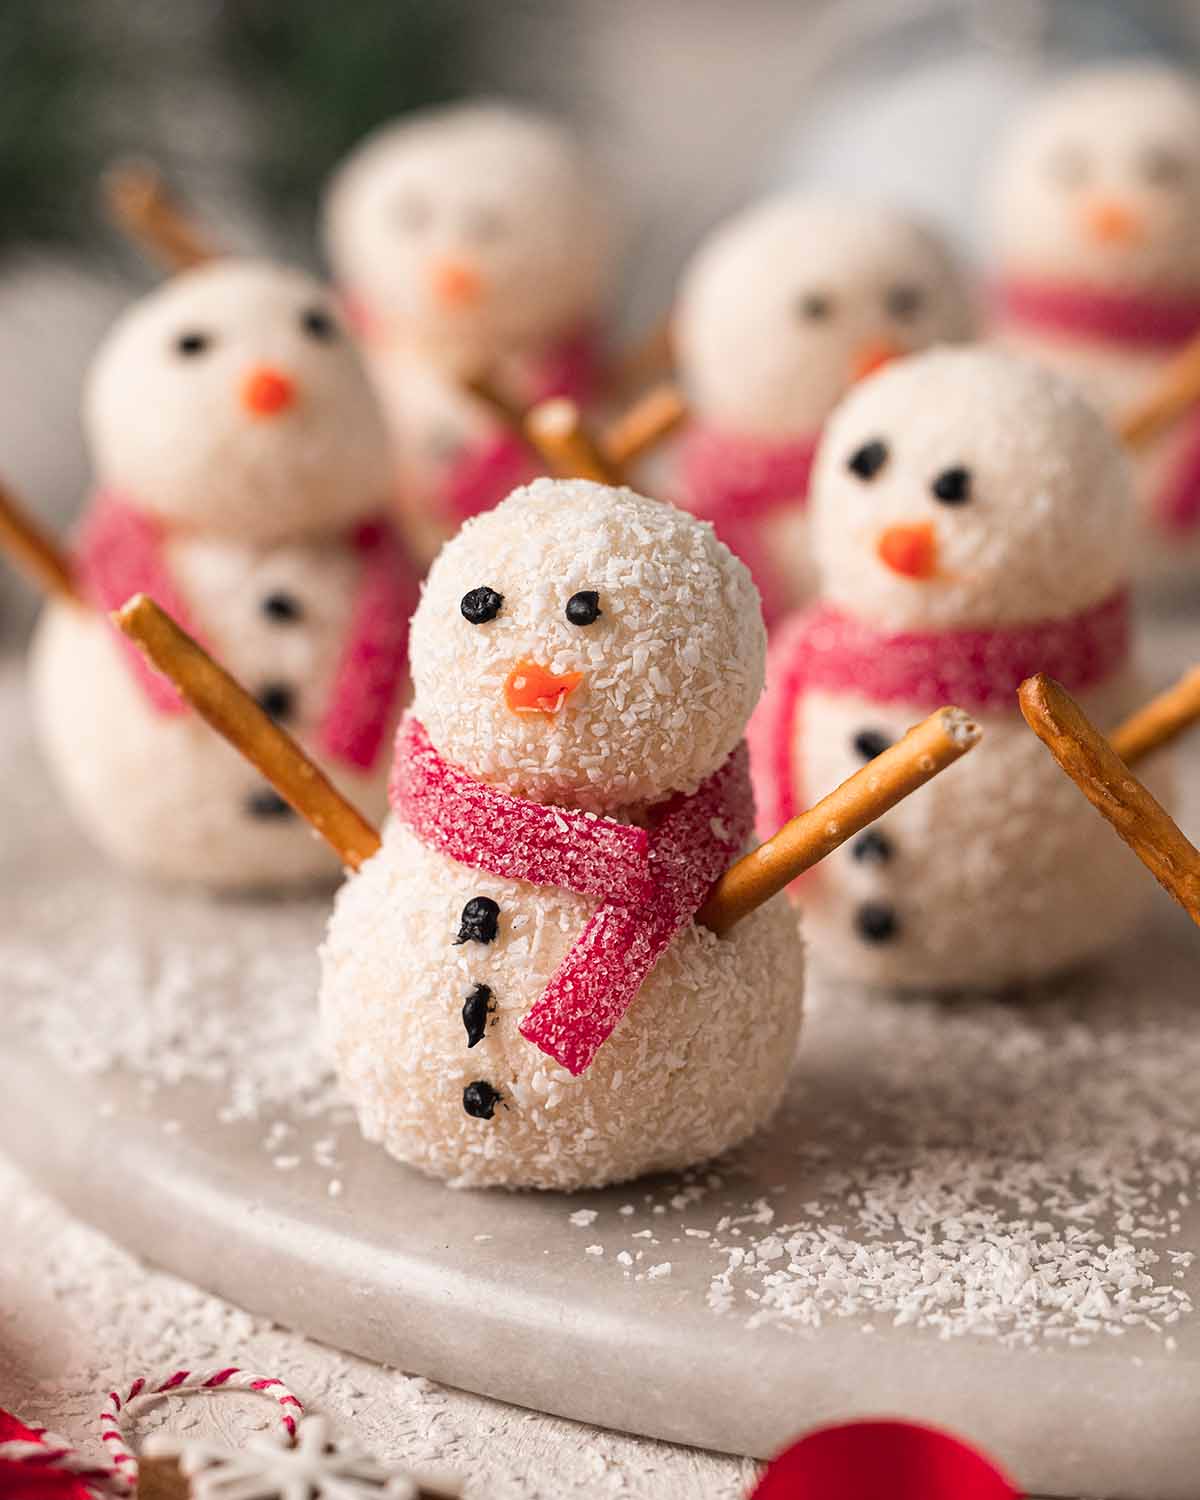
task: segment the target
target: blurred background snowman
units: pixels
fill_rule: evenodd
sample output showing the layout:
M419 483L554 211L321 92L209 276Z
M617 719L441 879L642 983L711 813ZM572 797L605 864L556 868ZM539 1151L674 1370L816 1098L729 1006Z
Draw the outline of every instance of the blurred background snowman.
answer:
M154 277L105 225L97 186L104 165L124 153L153 157L224 245L317 265L317 205L328 173L369 128L414 109L480 94L505 95L558 115L581 136L620 198L626 262L609 311L613 338L638 336L666 310L681 264L710 226L769 187L795 183L880 199L928 217L978 266L987 262L980 184L1004 124L1045 80L1076 64L1146 55L1186 63L1200 56L1200 0L745 0L735 8L719 0L517 0L500 8L478 0L360 0L341 11L318 0L97 0L83 9L52 0L23 0L0 10L0 407L0 472L46 517L66 521L79 506L86 478L77 410L83 370L108 320ZM0 632L23 629L32 600L5 570L0 583Z

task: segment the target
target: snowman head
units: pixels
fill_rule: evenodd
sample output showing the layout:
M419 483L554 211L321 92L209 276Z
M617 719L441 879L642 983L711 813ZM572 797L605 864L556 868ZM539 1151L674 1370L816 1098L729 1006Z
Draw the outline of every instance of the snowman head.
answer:
M1162 66L1144 64L1084 72L1053 88L1015 128L1003 152L992 188L992 215L997 258L1008 275L1073 281L1112 290L1136 292L1200 291L1200 91L1187 77Z
M169 524L263 543L346 527L387 505L391 465L386 433L365 372L324 287L305 274L263 262L220 260L173 278L124 312L106 338L90 368L85 395L85 420L98 482Z
M760 203L719 229L700 250L685 274L673 329L681 370L698 412L709 421L741 431L778 435L814 435L848 387L893 356L968 336L970 317L964 280L946 249L928 230L900 215L875 206L797 194Z
M747 570L704 524L668 504L582 480L540 480L515 492L497 508L472 520L443 549L431 568L411 630L410 651L415 710L439 752L474 776L523 796L604 813L654 802L676 791L691 791L723 762L739 741L763 683L765 638L758 598Z
M511 346L564 334L589 317L600 289L607 258L606 223L593 172L574 142L552 121L509 106L475 104L432 111L381 129L360 146L335 175L326 200L326 245L337 279L364 314L433 349L463 345L500 354Z
M1134 516L1130 477L1123 452L1107 425L1066 380L1037 364L985 347L932 350L891 366L853 392L830 420L818 456L813 491L813 539L825 599L886 628L918 630L1001 626L1069 616L1102 601L1122 584L1129 568Z

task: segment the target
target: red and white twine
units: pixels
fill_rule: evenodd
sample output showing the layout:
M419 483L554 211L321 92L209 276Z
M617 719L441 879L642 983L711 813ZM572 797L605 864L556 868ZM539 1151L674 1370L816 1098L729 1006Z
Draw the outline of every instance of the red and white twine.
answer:
M136 1488L137 1458L125 1440L121 1429L127 1408L138 1399L186 1391L233 1389L261 1394L275 1401L280 1408L282 1424L290 1439L295 1437L297 1419L303 1412L302 1402L279 1379L262 1377L237 1367L222 1367L206 1371L176 1370L162 1380L138 1378L131 1384L123 1397L115 1390L110 1392L100 1417L101 1439L105 1445L112 1465L109 1489L116 1494L128 1494Z
M265 1378L234 1366L201 1371L175 1370L164 1378L137 1378L122 1395L116 1390L110 1392L100 1416L101 1438L108 1453L108 1465L100 1465L71 1448L64 1439L43 1428L29 1427L30 1437L0 1443L0 1460L41 1468L67 1471L84 1483L98 1500L117 1500L132 1495L137 1488L138 1460L121 1431L129 1405L138 1399L175 1393L229 1389L258 1393L275 1401L280 1409L282 1424L290 1440L295 1437L298 1418L304 1413L301 1401L277 1378Z

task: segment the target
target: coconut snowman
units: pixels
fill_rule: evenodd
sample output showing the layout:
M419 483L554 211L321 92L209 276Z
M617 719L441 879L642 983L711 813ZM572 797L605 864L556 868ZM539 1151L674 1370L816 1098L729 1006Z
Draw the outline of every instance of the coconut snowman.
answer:
M991 185L990 212L996 267L994 332L1005 344L1054 366L1077 381L1089 398L1114 422L1144 399L1173 355L1200 333L1200 90L1189 76L1163 66L1142 63L1082 72L1053 87L1019 120L1004 147ZM1200 427L1193 413L1138 450L1135 473L1139 513L1140 572L1154 577L1194 571L1200 560Z
M406 635L418 588L410 564L383 515L389 488L388 437L366 374L325 289L305 274L263 262L220 260L167 281L121 316L96 355L87 384L84 416L97 482L78 535L74 570L81 602L51 601L36 633L32 662L33 705L43 745L70 807L95 842L117 861L150 874L228 887L293 884L336 872L336 863L299 818L229 747L217 739L113 629L105 615L138 589L150 593L250 687L264 707L302 739L345 791L377 809L385 802L387 744L406 691Z
M970 301L962 274L943 243L924 226L885 207L818 195L791 193L760 202L722 226L701 247L684 273L672 326L680 373L694 416L680 449L680 502L714 523L724 539L750 566L762 594L768 626L807 596L812 579L806 507L811 469L824 423L847 389L890 359L941 342L966 338L971 328Z
M596 392L598 307L610 261L609 218L592 169L575 141L556 122L508 104L478 102L419 113L375 132L334 173L325 204L325 243L337 283L358 331L396 440L399 502L415 548L426 558L469 516L489 508L538 469L521 439L466 384L484 378L507 406L520 410L557 395L585 404Z
M750 729L762 820L772 825L882 751L932 701L957 701L981 723L984 741L971 763L890 812L798 883L811 950L830 968L863 981L897 987L1001 987L1038 978L1087 959L1126 936L1142 918L1149 890L1136 859L1104 826L1023 726L1016 693L1022 679L1042 671L1064 684L1099 725L1115 726L1141 698L1139 680L1131 666L1127 576L1134 516L1127 465L1104 421L1061 375L993 348L935 349L892 366L852 392L827 426L813 480L813 538L820 579L817 604L783 624L773 643L766 694Z

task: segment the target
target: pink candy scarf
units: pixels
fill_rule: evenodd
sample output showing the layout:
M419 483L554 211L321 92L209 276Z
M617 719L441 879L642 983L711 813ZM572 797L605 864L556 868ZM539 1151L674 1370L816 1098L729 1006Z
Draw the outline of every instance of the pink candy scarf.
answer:
M782 507L803 508L807 503L808 484L819 438L808 437L784 441L738 435L698 423L689 427L681 446L680 464L685 507L700 518L712 521L719 537L750 569L761 596L765 621L771 627L789 605L777 569L762 535L764 520Z
M596 898L601 903L520 1026L522 1036L577 1076L585 1071L626 1011L672 938L694 917L712 885L744 847L754 821L747 752L743 744L692 796L675 796L658 807L651 831L596 815L521 799L481 782L437 754L420 722L410 714L401 725L389 792L392 810L424 843L460 863L508 879L565 889Z
M412 566L389 523L381 518L358 526L350 538L362 561L361 582L329 701L318 734L319 747L332 759L358 770L369 770L378 757L406 669L408 622L419 596ZM78 565L85 592L96 608L108 613L139 591L148 594L187 631L204 643L166 561L166 531L158 520L108 491L95 495L82 524L77 542ZM152 668L130 641L118 638L131 670L152 707L164 715L180 714L187 708L171 683Z
M794 759L803 697L814 690L853 694L881 704L900 703L925 712L949 703L974 713L1016 712L1016 692L1022 680L1037 672L1049 673L1073 693L1089 690L1116 672L1128 658L1130 639L1129 598L1124 589L1076 616L990 630L968 629L931 633L884 631L826 604L790 617L775 635L768 656L767 689L747 728L762 837L768 837L797 813L798 788Z
M994 289L995 314L999 322L1071 339L1169 355L1200 334L1200 298L1139 295L1068 284L1014 278L1001 280ZM1185 535L1200 525L1200 411L1187 418L1187 436L1178 461L1155 500L1153 514L1160 528L1168 535Z

